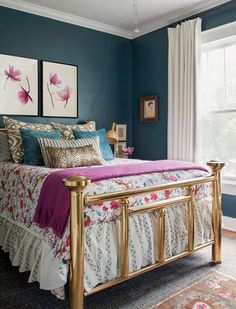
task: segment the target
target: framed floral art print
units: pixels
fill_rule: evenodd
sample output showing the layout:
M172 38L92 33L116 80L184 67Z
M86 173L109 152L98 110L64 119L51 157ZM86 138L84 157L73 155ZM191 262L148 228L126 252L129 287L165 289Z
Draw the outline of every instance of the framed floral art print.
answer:
M10 55L0 54L0 114L7 115L37 116L38 116L38 60L29 58L14 56Z
M72 65L54 62L42 61L42 92L43 96L42 115L46 117L53 117L74 118L78 117L78 76L77 67L76 65Z

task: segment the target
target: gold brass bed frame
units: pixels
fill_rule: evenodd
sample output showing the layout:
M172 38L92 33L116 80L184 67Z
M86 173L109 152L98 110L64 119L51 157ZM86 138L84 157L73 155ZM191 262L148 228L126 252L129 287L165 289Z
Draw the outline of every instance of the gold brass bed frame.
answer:
M84 195L84 191L90 180L82 176L73 176L64 180L64 184L70 191L71 202L70 221L71 254L70 269L70 308L75 309L82 309L84 304L84 296L88 296L95 293L125 281L129 279L188 255L193 252L212 245L212 261L215 263L221 263L221 225L222 221L221 184L221 170L224 166L223 162L211 161L206 164L211 167L212 171L211 176L197 178L142 188L108 193L90 196ZM120 265L121 273L119 278L100 284L94 288L89 293L84 292L84 208L93 203L97 203L101 201L110 201L119 199L121 207L121 214L120 218L121 222L120 245ZM153 212L156 218L156 231L157 239L154 244L158 249L155 263L144 267L132 273L129 272L129 217L135 214L145 213L143 212ZM187 203L188 211L188 246L187 250L172 257L165 258L165 223L166 207L178 205L181 203ZM212 223L214 239L206 243L194 247L194 211L195 203L194 192L195 186L204 183L212 183ZM130 207L129 202L129 197L160 191L171 189L182 188L187 188L187 195L147 204L143 206Z

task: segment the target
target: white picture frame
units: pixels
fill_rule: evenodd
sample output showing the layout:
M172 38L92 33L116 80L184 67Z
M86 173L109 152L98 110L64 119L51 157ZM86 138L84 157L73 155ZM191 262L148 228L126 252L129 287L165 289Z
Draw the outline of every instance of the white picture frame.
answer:
M0 115L5 115L37 116L39 111L38 104L38 60L30 58L15 56L12 55L0 54L0 94L1 92L0 101Z
M126 141L127 137L127 125L125 124L116 124L116 132L118 137L118 141Z
M53 117L74 118L78 118L78 70L76 65L67 64L55 62L42 61L42 91L43 95L42 110L42 117Z
M125 150L127 146L127 143L125 142L117 142L114 146L114 151L115 157L120 158L125 158L127 157L125 153Z

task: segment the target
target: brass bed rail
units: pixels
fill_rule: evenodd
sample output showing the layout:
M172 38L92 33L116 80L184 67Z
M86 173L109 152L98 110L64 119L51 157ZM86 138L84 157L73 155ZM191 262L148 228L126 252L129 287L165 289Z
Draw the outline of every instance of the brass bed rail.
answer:
M84 191L90 180L82 176L73 176L64 180L64 184L70 191L71 202L70 225L71 250L70 273L70 307L73 309L82 309L84 304L84 297L113 286L134 277L188 255L207 246L212 245L212 261L215 263L221 263L221 223L222 219L221 190L221 173L224 163L215 161L211 161L207 163L212 169L212 176L202 177L142 188L121 191L89 196L84 196ZM110 281L100 284L87 293L84 292L84 208L91 204L111 200L119 200L121 209L120 222L121 222L120 241L120 252L118 253L120 258L120 277ZM131 273L129 271L129 217L135 214L140 214L146 212L152 212L156 219L155 227L156 233L155 249L157 253L155 259L155 263L144 267ZM181 204L187 204L188 222L188 235L187 248L185 251L170 257L165 258L165 226L166 208ZM208 242L194 247L194 215L195 201L194 192L196 184L212 183L212 223L214 238ZM137 196L146 193L182 188L187 188L187 195L168 199L152 203L148 203L142 206L130 207L129 201L129 197Z

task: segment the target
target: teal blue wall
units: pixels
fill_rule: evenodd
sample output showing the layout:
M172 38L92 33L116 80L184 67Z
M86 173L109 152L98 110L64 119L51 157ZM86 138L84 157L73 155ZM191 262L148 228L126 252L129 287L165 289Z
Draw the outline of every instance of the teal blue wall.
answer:
M133 144L135 148L135 157L146 159L160 159L167 158L167 125L168 103L168 42L167 27L166 27L140 37L132 41L133 49L133 69L132 73L133 79ZM231 22L236 21L236 1L232 1L228 3L197 15L202 18L202 29L205 30ZM159 97L159 104L160 120L153 123L140 123L139 118L140 104L139 100L141 96L150 95L157 94ZM223 211L226 216L236 217L236 196L223 195Z
M4 53L53 61L69 63L78 65L79 78L78 83L79 99L79 120L90 118L96 120L99 128L104 127L109 128L113 121L128 124L128 140L135 148L135 156L144 159L161 159L167 157L167 118L168 86L168 40L166 27L138 38L132 41L115 36L53 20L0 7L0 53ZM236 1L229 3L198 15L203 19L203 30L209 29L236 20ZM158 93L159 103L160 121L153 123L147 123L143 124L139 122L139 97ZM236 200L233 196L225 195L223 201L224 212L236 217L235 211L229 205L236 204ZM46 122L59 119L48 118L14 117L23 120L37 122ZM61 122L76 123L78 119L60 119ZM0 116L0 126L2 121Z
M120 37L81 27L13 10L0 7L0 53L4 53L53 61L69 63L78 65L78 69L79 77L78 82L79 104L79 120L89 119L88 118L96 120L99 128L103 127L110 128L113 121L120 123L127 123L129 128L128 132L130 142L132 133L131 130L131 68L132 60L131 41ZM43 118L17 117L23 120L37 122L47 122L54 119ZM60 119L60 121L69 123L77 123L78 119ZM0 125L3 122L0 116Z

